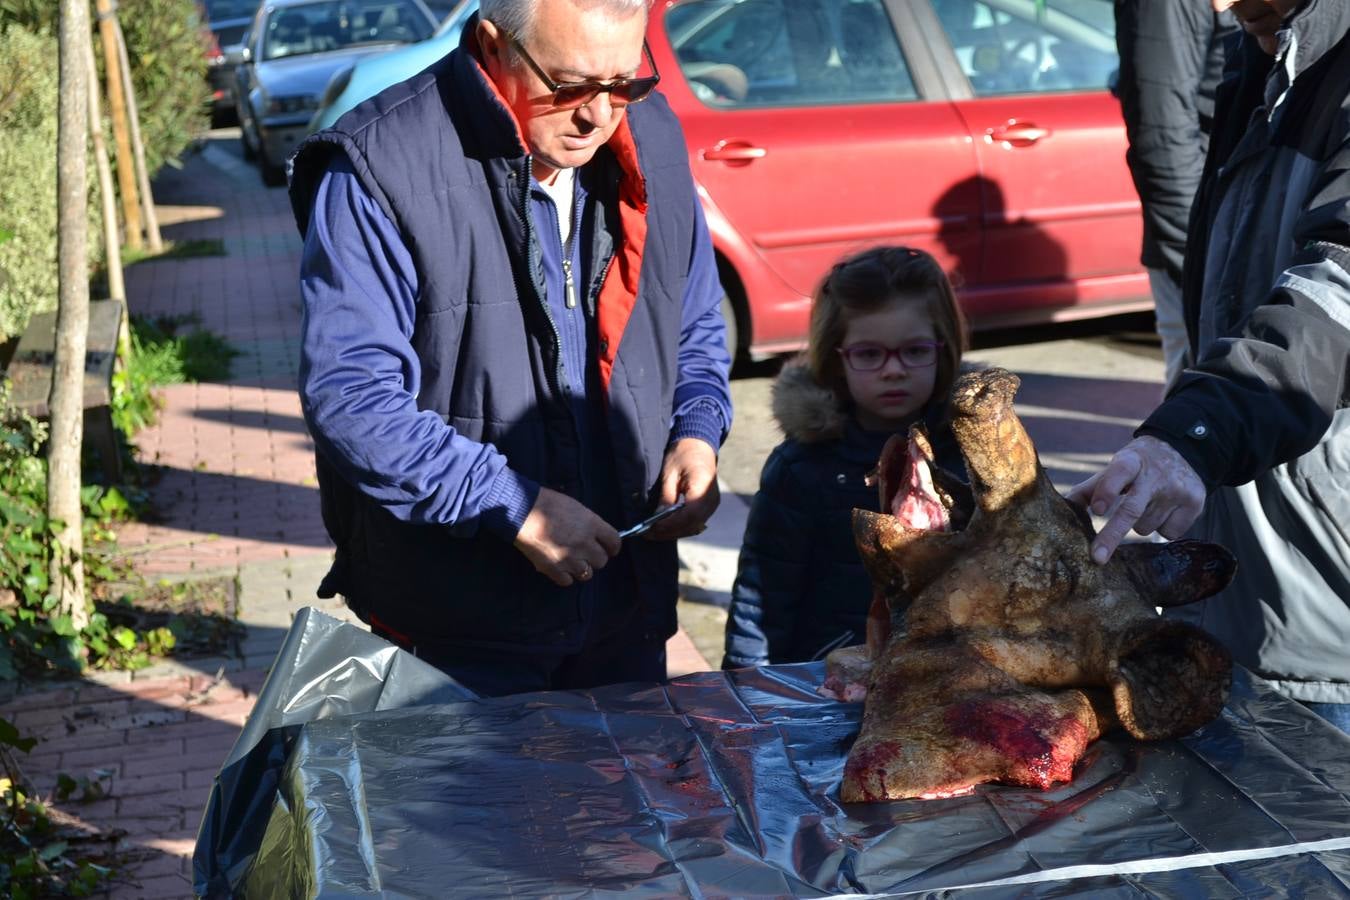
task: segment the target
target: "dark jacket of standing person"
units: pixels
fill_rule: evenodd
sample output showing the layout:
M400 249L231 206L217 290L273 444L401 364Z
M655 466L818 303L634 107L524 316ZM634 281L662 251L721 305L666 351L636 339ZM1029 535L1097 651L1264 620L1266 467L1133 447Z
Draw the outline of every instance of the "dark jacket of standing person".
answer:
M1192 223L1184 293L1187 328L1197 363L1136 434L1158 437L1178 451L1211 491L1190 536L1225 544L1239 560L1236 578L1227 590L1195 606L1202 625L1224 641L1238 662L1273 681L1286 696L1315 703L1350 703L1350 78L1350 5L1339 0L1313 0L1298 7L1279 32L1276 56L1263 51L1254 36L1244 36L1219 91L1215 130Z
M856 549L851 514L856 507L881 512L878 488L865 483L891 433L865 431L841 404L836 393L815 383L805 365L794 363L785 367L773 387L773 412L787 439L773 449L762 470L760 487L750 508L726 632L725 669L821 659L833 649L862 643L873 588ZM965 467L949 427L945 424L943 404L931 404L925 419L938 465L965 480Z
M419 647L517 659L578 651L599 630L636 616L644 636L662 640L674 633L677 562L675 541L630 540L593 583L560 587L533 569L511 542L521 523L511 510L527 509L542 486L578 499L619 529L647 517L667 449L682 436L701 436L717 447L731 423L719 289L714 278L699 287L696 308L685 301L692 260L710 254L680 129L661 95L631 106L614 136L577 175L584 268L577 294L587 313L580 373L572 364L547 297L560 265L540 245L557 223L536 221L531 198L531 159L519 126L470 49L476 19L467 26L461 47L426 71L369 99L303 145L294 160L291 200L302 232L310 225L313 197L336 155L401 238L416 278L415 304L397 334L375 335L309 309L301 396L315 439L324 521L338 553L323 590L340 593L366 620ZM370 297L353 284L346 302L397 307L378 284ZM320 340L321 324L342 340ZM382 360L387 372L367 370L371 360ZM407 429L392 430L395 415L406 418Z
M1115 0L1116 39L1120 60L1116 94L1120 100L1129 144L1127 160L1142 206L1144 225L1141 262L1146 268L1163 270L1176 285L1181 283L1190 209L1200 181L1213 120L1215 92L1224 68L1224 45L1237 28L1230 13L1215 13L1209 0Z

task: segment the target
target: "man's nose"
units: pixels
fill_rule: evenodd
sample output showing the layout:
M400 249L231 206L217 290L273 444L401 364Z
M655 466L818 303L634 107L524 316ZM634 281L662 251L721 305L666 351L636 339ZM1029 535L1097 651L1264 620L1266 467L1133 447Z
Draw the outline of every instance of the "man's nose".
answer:
M581 114L586 121L598 128L604 128L616 112L616 107L611 103L610 92L602 91L578 109Z

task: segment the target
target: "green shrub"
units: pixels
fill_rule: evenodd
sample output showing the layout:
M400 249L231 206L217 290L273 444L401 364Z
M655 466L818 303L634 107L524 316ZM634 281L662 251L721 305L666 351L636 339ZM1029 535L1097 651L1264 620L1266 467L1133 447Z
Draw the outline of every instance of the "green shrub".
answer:
M156 387L187 382L222 381L230 376L232 358L239 353L220 336L199 327L199 319L189 316L148 318L132 315L130 323L132 348L125 366L113 375L112 416L115 425L127 438L154 422L160 405L153 391Z
M203 32L196 0L119 0L119 20L126 40L138 108L140 129L149 171L154 173L167 163L173 162L208 126L210 93L206 79L207 65Z
M13 232L14 238L0 249L0 338L19 334L32 313L53 309L57 297L56 230L56 153L59 56L55 34L57 4L51 0L0 0L0 149L0 232ZM182 153L206 125L208 95L203 38L195 0L121 0L119 14L128 49L147 164L152 174ZM89 171L91 271L102 258L102 237L96 174L91 162ZM95 34L94 44L101 70L102 44ZM109 133L108 149L115 156L116 149Z
M4 24L0 13L0 103L0 233L10 238L0 242L0 338L20 334L31 314L55 309L58 289L57 248L56 166L58 67L57 41L49 34ZM91 160L88 173L89 249L91 272L102 257L102 236L97 177Z
M36 797L17 763L17 754L28 754L38 742L35 738L23 735L9 720L0 718L0 883L7 886L5 896L14 900L34 900L38 898L91 896L109 880L112 870L92 859L78 855L76 842L83 837L81 833L55 821L46 805ZM54 794L57 801L80 800L90 802L105 798L111 776L108 770L99 770L94 778L74 778L61 772Z
M148 167L152 175L167 162L175 159L205 127L209 94L205 80L206 62L202 25L196 0L122 0L117 4L119 21L126 41ZM0 27L10 22L31 30L55 34L57 25L57 3L52 0L0 0ZM96 30L93 39L102 74L102 43ZM54 70L56 62L54 50L50 59Z

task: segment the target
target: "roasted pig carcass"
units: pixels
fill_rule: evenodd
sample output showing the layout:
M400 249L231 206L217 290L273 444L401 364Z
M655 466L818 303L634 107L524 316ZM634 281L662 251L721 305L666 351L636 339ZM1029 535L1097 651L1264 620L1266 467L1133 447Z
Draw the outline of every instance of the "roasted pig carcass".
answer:
M1063 499L1050 482L1012 405L1019 379L1005 370L992 369L963 375L952 390L951 423L969 474L972 509L965 527L949 531L950 518L961 524L960 490L931 473L931 453L921 429L887 447L877 472L885 513L854 510L855 539L876 589L865 650L850 649L849 670L832 658L826 692L866 697L861 731L846 764L841 796L845 802L953 796L990 780L1045 788L1071 778L1073 767L1090 741L1118 725L1138 739L1179 737L1216 717L1227 699L1231 669L1229 654L1211 636L1189 625L1157 616L1155 608L1183 604L1211 595L1230 581L1237 565L1224 547L1195 541L1123 544L1105 567L1095 564L1088 555L1094 532L1087 513Z

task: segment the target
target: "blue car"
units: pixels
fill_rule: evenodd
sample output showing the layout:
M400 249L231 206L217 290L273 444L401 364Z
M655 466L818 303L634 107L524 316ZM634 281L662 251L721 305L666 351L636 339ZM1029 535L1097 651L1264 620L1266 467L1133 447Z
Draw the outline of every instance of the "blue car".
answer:
M286 161L296 144L307 134L307 126L333 73L351 67L357 59L425 40L434 32L435 20L420 0L263 0L253 21L236 74L236 103L245 158L256 158L265 184L284 185Z
M363 57L334 73L322 95L318 109L308 125L311 133L333 125L341 115L366 99L430 66L457 46L464 24L478 9L478 0L462 0L442 22L431 37L412 45Z

